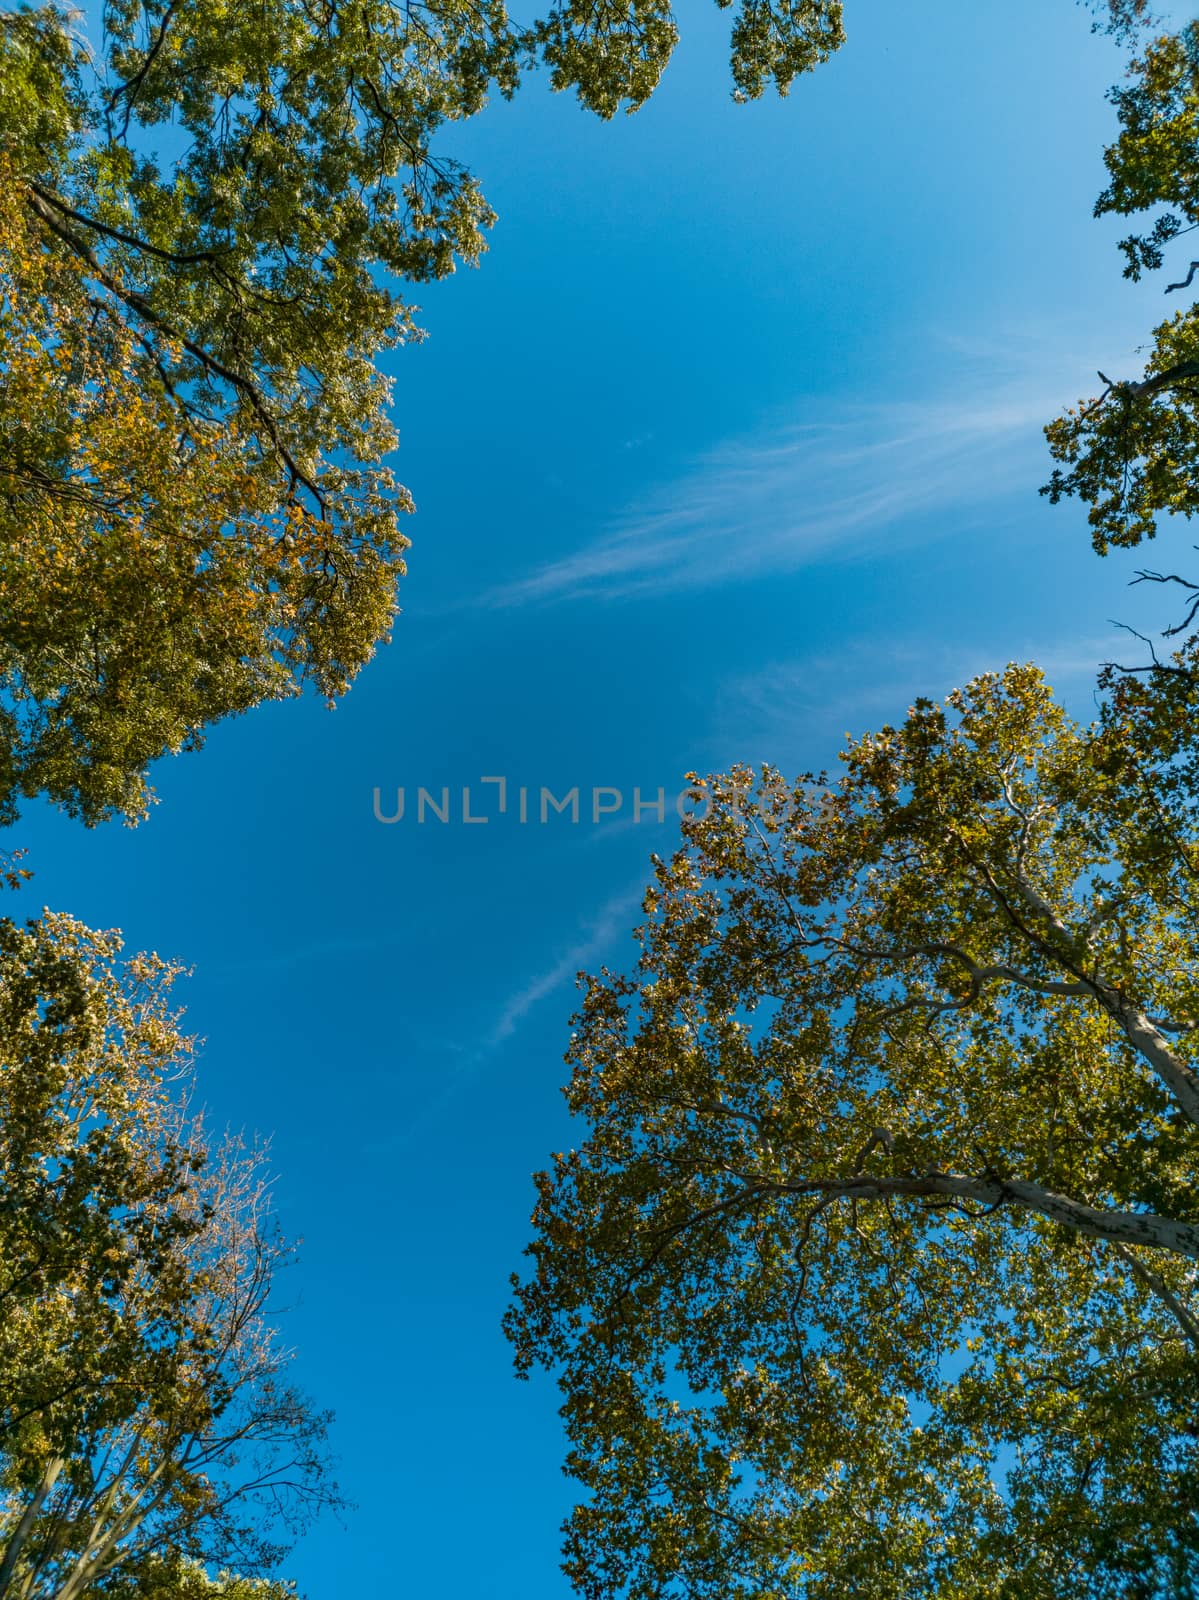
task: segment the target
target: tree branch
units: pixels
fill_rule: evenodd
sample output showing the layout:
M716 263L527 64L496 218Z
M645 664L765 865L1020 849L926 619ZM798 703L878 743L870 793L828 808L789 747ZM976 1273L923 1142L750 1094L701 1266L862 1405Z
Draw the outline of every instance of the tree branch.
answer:
M168 338L176 341L203 366L206 372L222 379L244 398L259 421L279 459L287 469L292 487L299 484L309 491L324 517L327 508L323 493L313 479L299 464L283 440L276 421L256 385L248 378L225 365L202 346L179 332L138 291L127 288L107 270L88 244L70 231L30 186L27 190L28 203L44 224L91 268L99 282L138 315L157 328Z
M1199 1320L1179 1299L1159 1275L1143 1264L1121 1243L1113 1243L1113 1249L1115 1253L1147 1288L1163 1302L1178 1324L1187 1340L1199 1350Z
M1083 1235L1115 1243L1158 1249L1199 1261L1199 1227L1154 1213L1104 1210L1023 1179L977 1178L930 1170L917 1176L856 1175L838 1179L812 1179L790 1182L762 1179L752 1174L737 1174L755 1194L772 1193L864 1199L899 1197L968 1200L992 1207L1013 1205L1065 1226Z

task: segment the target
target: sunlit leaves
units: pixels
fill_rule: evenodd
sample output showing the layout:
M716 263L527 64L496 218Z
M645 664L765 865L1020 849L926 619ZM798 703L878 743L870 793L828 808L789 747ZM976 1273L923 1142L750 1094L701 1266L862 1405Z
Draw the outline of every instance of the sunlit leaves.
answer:
M151 955L122 960L119 939L48 913L25 927L0 921L0 1594L8 1600L77 1600L100 1594L131 1600L280 1600L287 1587L230 1578L208 1583L203 1564L237 1562L241 1570L270 1567L290 1533L334 1495L326 1478L325 1421L287 1382L288 1355L266 1317L272 1275L290 1253L273 1228L263 1158L238 1140L211 1141L187 1100L191 1048L170 1002L177 969Z
M1113 89L1111 97L1119 118L1120 136L1104 155L1110 181L1096 203L1096 214L1134 215L1161 206L1174 208L1158 220L1148 235L1134 235L1120 244L1127 258L1126 275L1135 278L1162 265L1164 244L1199 221L1199 95L1199 23L1192 22L1177 32L1156 37L1130 69L1130 82Z
M840 0L822 0L816 5L807 0L777 0L744 0L734 24L732 66L737 99L758 98L771 80L780 94L786 94L794 78L825 62L845 41Z
M4 475L0 496L0 815L11 820L20 797L44 792L90 821L145 812L147 766L160 754L196 745L211 722L312 683L326 697L341 694L387 632L403 567L399 518L411 505L386 465L396 442L379 358L420 334L406 288L479 260L493 216L474 176L436 147L445 125L478 113L492 91L511 96L525 70L543 62L553 82L602 116L641 105L654 89L678 36L671 9L659 0L554 7L540 21L516 22L500 0L398 8L382 0L266 0L247 9L218 0L109 0L87 41L52 7L0 17L1 356ZM733 79L741 98L788 85L841 43L837 0L802 0L777 6L746 0L733 27Z
M1093 544L1101 555L1111 547L1131 547L1155 535L1160 514L1193 516L1199 508L1199 346L1199 308L1191 308L1155 329L1153 352L1143 379L1111 384L1102 395L1081 402L1045 428L1052 455L1060 464L1043 490L1054 503L1074 495L1087 504Z
M1191 802L1175 777L1187 711L1177 707L1172 750L1144 702L1122 696L1095 729L1070 723L1033 669L1010 668L853 745L836 782L737 771L699 786L709 813L685 824L686 847L656 871L633 975L592 979L572 1038L570 1100L583 1140L539 1177L533 1262L508 1322L522 1368L541 1361L559 1372L574 1473L587 1493L567 1529L567 1569L585 1596L846 1596L1061 1600L1078 1595L1181 1596L1197 1569L1199 1098L1193 1025L1199 1006Z
M157 379L156 360L118 304L92 293L78 263L45 248L11 167L0 194L0 370L5 377L0 399L0 684L0 810L11 819L21 794L47 793L91 822L114 813L136 819L147 803L145 769L160 753L197 744L207 724L310 683L328 697L342 692L388 626L401 559L393 518L404 497L383 476L330 467L325 474L353 518L334 523L294 495L237 416L214 420L184 415Z
M1046 432L1057 467L1044 490L1054 502L1075 495L1087 504L1094 545L1101 554L1112 546L1133 546L1154 535L1161 514L1192 517L1198 508L1196 467L1199 462L1199 313L1193 305L1157 327L1143 375L1102 377L1103 391L1052 422ZM1096 214L1151 215L1152 223L1122 241L1126 276L1134 278L1163 266L1169 245L1199 224L1199 23L1190 23L1179 31L1152 39L1131 67L1128 82L1112 90L1121 132L1105 156L1110 181L1096 203ZM1190 287L1184 260L1175 256L1173 291Z

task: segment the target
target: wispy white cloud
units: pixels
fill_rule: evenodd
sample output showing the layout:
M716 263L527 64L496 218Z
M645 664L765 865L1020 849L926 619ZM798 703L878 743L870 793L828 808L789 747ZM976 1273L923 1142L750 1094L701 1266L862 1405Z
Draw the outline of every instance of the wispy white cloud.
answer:
M485 1049L488 1053L510 1037L533 1008L602 954L619 934L627 930L644 892L644 882L635 887L611 898L587 926L583 935L555 960L532 978L508 1000L490 1033Z
M1040 429L1070 394L1070 384L1048 380L1006 374L984 387L976 376L939 399L823 409L822 420L777 426L764 437L731 442L707 454L584 547L487 592L479 602L499 608L559 602L593 596L608 599L706 586L868 551L879 537L924 537L932 513L992 503L1009 491L1029 492L1029 471L1011 471L1021 461L1044 463Z
M984 672L1002 670L1010 658L1036 662L1067 707L1076 715L1087 715L1100 662L1111 658L1120 634L1114 629L1066 641L1029 639L1017 651L999 652L986 641L950 645L908 638L846 640L834 655L816 654L768 663L758 670L729 679L721 688L711 740L713 757L719 766L734 760L769 761L785 767L827 766L842 734L854 736L904 716L911 702L921 696L942 701L948 692Z
M631 929L644 891L644 874L637 884L608 899L593 917L583 923L574 941L511 995L489 1028L483 1032L477 1045L462 1052L441 1076L435 1092L405 1125L372 1144L371 1149L395 1151L429 1130L487 1066L537 1006L602 957L616 940Z

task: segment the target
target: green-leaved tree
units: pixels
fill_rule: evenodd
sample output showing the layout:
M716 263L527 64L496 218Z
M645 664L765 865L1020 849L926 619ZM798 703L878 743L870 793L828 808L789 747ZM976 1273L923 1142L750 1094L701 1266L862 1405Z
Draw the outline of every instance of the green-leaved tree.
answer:
M1046 430L1057 468L1043 491L1055 502L1074 495L1086 504L1096 551L1134 546L1154 536L1164 515L1193 516L1199 508L1199 307L1193 299L1155 329L1143 372L1134 376L1099 374L1103 390L1053 422ZM1177 242L1199 227L1199 21L1146 40L1124 83L1112 92L1121 131L1105 156L1110 181L1096 202L1095 214L1137 218L1141 228L1121 241L1126 277L1136 280L1166 268L1174 280L1164 285L1166 294L1187 294L1199 268Z
M587 1600L844 1600L1185 1600L1199 1590L1199 820L1193 730L1199 703L1190 678L1171 678L1172 701L1129 681L1094 727L1067 719L1034 669L1011 667L854 744L834 781L741 772L700 784L683 846L648 890L635 970L591 979L569 1051L580 1142L537 1178L536 1240L508 1322L522 1372L540 1363L557 1372L580 1502L567 1527L566 1571Z
M337 1500L327 1472L326 1421L288 1381L289 1356L269 1318L272 1281L290 1253L273 1224L263 1157L235 1140L211 1141L188 1103L191 1050L169 998L175 969L151 956L121 960L119 940L49 913L25 927L0 921L0 1598L8 1600L278 1600L287 1586L255 1584L319 1507ZM208 1581L207 1569L228 1566L245 1576Z
M399 518L410 502L386 465L396 439L379 357L420 334L407 288L478 260L493 216L473 175L436 148L443 127L479 112L490 93L514 94L522 72L542 63L554 84L603 118L641 106L655 88L678 34L666 0L555 4L537 20L518 22L500 0L394 5L388 0L267 0L250 8L217 0L108 0L85 37L80 19L52 6L0 13L0 817L12 815L22 795L47 794L89 821L144 812L147 764L160 753L196 744L211 722L309 683L338 696L388 630L403 562ZM840 44L840 0L740 1L732 33L732 78L743 99L789 83Z

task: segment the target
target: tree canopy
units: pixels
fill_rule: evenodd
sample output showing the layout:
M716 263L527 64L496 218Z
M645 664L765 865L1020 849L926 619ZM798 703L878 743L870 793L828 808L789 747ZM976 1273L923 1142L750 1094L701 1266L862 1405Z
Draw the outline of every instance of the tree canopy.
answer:
M566 1568L585 1595L983 1600L1186 1599L1199 1583L1199 1121L1195 648L1146 676L1109 673L1107 705L1093 727L1070 722L1033 669L1009 668L854 745L837 780L736 772L697 784L698 815L647 897L638 972L592 980L571 1046L571 1103L589 1132L540 1179L534 1263L508 1321L521 1367L558 1370L582 1502L569 1525ZM108 0L91 29L55 5L0 13L0 823L42 793L88 822L144 814L153 759L198 744L211 723L305 687L338 697L388 632L406 547L384 355L422 334L408 289L479 261L493 217L477 178L439 149L444 131L538 68L601 118L645 104L678 38L666 0L567 1L526 23L496 0L394 5L384 0ZM0 921L0 1600L284 1600L291 1587L268 1576L291 1535L331 1500L324 1418L290 1385L267 1294L289 1251L272 1225L261 1153L210 1138L188 1105L189 1047L169 998L177 969L49 912L26 926ZM1146 369L1050 424L1051 498L1081 497L1099 550L1152 536L1161 513L1196 511L1195 307L1159 327ZM1129 277L1156 270L1198 218L1199 25L1148 37L1144 0L1106 0L1097 10L1121 40L1139 40L1097 211L1142 219L1122 247ZM844 40L839 0L740 0L730 30L733 95L750 100L825 61Z
M290 1254L272 1222L263 1156L236 1140L212 1141L187 1103L191 1047L168 1000L177 969L150 956L121 961L119 940L91 932L69 918L47 914L25 927L0 922L0 1596L5 1600L201 1600L278 1600L287 1587L251 1580L274 1563L315 1509L337 1499L328 1476L325 1421L287 1381L288 1354L268 1319L268 1299L274 1275ZM206 1566L227 1564L246 1576L207 1583Z
M1099 718L1083 726L1066 717L1036 668L1011 666L850 745L837 777L746 770L696 781L697 811L646 895L635 971L589 978L568 1053L570 1110L583 1121L580 1143L536 1177L535 1237L506 1322L522 1374L542 1365L557 1375L580 1501L566 1526L565 1571L585 1597L910 1600L1192 1600L1199 1591L1199 910L1199 670L1192 603L1174 632L1189 635L1170 660L1104 670ZM1193 304L1157 328L1143 375L1116 379L1046 429L1057 467L1044 493L1085 502L1097 551L1153 537L1162 516L1199 509L1197 312ZM1096 212L1138 219L1122 246L1127 277L1159 270L1198 220L1199 26L1144 34L1145 6L1110 6L1106 22L1138 51L1113 99L1119 127ZM1186 292L1199 267L1172 264L1167 293Z
M1100 373L1103 391L1052 422L1046 430L1052 455L1059 463L1044 491L1055 501L1074 495L1087 504L1094 546L1102 554L1113 546L1134 546L1155 535L1160 514L1193 516L1199 508L1199 305L1192 303L1155 328L1143 376L1111 379ZM1176 33L1164 33L1148 41L1130 68L1128 81L1111 92L1121 132L1105 156L1110 181L1095 204L1096 215L1144 216L1148 225L1121 241L1126 276L1134 280L1163 267L1170 245L1199 225L1199 22L1191 22ZM1189 289L1197 269L1174 265L1179 278L1165 287L1168 294Z
M0 370L7 391L0 409L0 818L11 820L23 796L46 794L89 822L145 814L148 767L159 754L194 747L212 722L309 685L330 699L342 693L391 626L407 541L399 526L412 501L388 466L397 439L380 358L422 334L406 289L479 260L493 216L475 176L438 149L445 125L477 114L493 91L509 97L533 67L602 118L640 107L654 91L679 35L666 0L556 5L531 22L514 19L501 1L397 8L381 0L273 0L250 15L218 0L124 0L102 7L90 37L53 5L0 13ZM1161 337L1161 369L1051 430L1054 453L1071 468L1054 476L1052 494L1082 493L1096 505L1097 539L1127 539L1156 509L1184 507L1175 461L1190 420L1176 380L1189 359L1186 328ZM730 36L734 96L750 100L825 62L845 38L840 0L739 1ZM1132 150L1141 128L1171 116L1188 69L1159 41L1118 103L1128 130L1113 168L1112 208L1190 202ZM1123 38L1146 21L1142 0L1095 0L1101 19ZM1128 249L1138 269L1183 225L1174 218ZM1140 454L1149 461L1112 509L1110 480Z
M1178 677L1172 706L1130 681L1093 727L1068 720L1035 669L1011 667L854 744L834 781L741 771L697 785L697 813L648 892L635 972L591 979L571 1043L570 1108L586 1122L582 1142L537 1178L536 1240L508 1322L522 1371L542 1362L560 1374L572 1472L587 1492L568 1525L565 1568L584 1596L1019 1600L1192 1596L1199 1581L1199 978L1194 685Z
M657 0L594 7L571 0L530 23L515 22L501 1L396 7L383 0L274 0L247 11L218 0L120 0L105 5L89 40L54 6L0 15L0 370L7 391L0 415L0 545L0 814L11 816L21 796L46 793L89 821L145 811L147 764L161 752L197 744L208 723L309 683L338 696L388 631L406 543L398 521L412 503L387 466L396 438L379 357L421 333L405 289L478 260L493 216L474 176L434 147L443 126L479 112L491 91L512 96L524 71L544 64L552 82L604 118L641 106L653 91L678 37L670 6ZM839 46L839 0L799 0L776 7L743 0L732 27L732 74L739 97L780 90Z
M112 1600L296 1600L296 1590L290 1583L268 1578L250 1578L222 1571L214 1577L199 1562L184 1560L158 1560L147 1564L133 1581L120 1580L106 1595L111 1594Z

